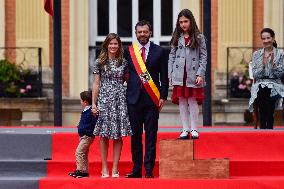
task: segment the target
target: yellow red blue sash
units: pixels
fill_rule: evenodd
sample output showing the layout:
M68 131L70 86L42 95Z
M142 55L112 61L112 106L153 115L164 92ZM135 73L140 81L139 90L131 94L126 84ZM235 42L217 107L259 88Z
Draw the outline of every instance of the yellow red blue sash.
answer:
M136 71L142 82L144 87L151 98L157 107L159 108L160 93L151 76L147 69L140 53L139 50L138 43L137 45L136 43L131 46L129 46L129 49L130 55Z

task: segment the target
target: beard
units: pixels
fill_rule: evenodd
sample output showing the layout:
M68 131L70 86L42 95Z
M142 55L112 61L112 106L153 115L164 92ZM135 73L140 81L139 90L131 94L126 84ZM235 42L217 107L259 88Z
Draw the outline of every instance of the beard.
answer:
M142 37L138 38L139 43L142 45L146 45L149 41L150 38L146 37Z

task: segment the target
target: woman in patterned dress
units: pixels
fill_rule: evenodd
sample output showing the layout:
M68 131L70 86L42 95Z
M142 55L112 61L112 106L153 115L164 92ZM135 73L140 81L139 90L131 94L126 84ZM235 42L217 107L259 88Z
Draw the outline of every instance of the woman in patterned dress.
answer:
M127 63L123 56L123 50L121 41L118 35L113 33L109 33L102 45L102 49L98 59L94 63L94 72L93 90L93 101L92 110L94 114L99 114L98 120L94 131L94 135L100 136L100 151L102 163L102 178L106 178L109 177L109 172L107 162L109 143L109 139L113 139L113 156L112 177L119 177L118 167L122 146L123 144L122 137L131 135L132 133L128 115L126 100L126 89L123 85L127 74Z
M281 84L281 78L283 77L284 69L284 54L281 49L277 48L277 44L275 40L275 35L274 31L270 28L264 28L261 32L261 39L263 44L263 48L258 50L253 53L252 62L252 70L254 81L251 90L251 97L249 103L249 108L252 112L255 102L258 109L259 118L260 124L260 129L273 129L274 119L274 113L276 104L278 104L279 100L284 97L284 87L282 82Z

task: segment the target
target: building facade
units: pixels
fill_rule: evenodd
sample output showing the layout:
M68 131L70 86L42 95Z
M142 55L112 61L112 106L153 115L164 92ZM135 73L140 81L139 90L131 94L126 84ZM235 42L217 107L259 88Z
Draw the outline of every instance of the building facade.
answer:
M163 46L167 46L176 23L177 14L182 9L187 8L192 10L201 31L203 27L203 14L202 10L203 4L203 0L84 0L80 1L76 0L62 0L62 88L64 99L79 99L79 92L89 88L91 81L90 67L95 55L92 51L101 44L107 34L111 32L118 33L121 37L122 41L126 45L136 40L134 31L134 27L138 20L145 19L149 20L153 26L153 34L152 41ZM227 74L228 70L228 47L257 47L261 46L260 31L263 27L272 27L276 33L276 39L279 46L283 47L284 39L283 23L284 13L284 0L211 0L211 16L212 20L211 29L211 33L212 57L211 61L212 73L212 95L213 99L224 98L219 93L216 87L219 83L225 82L223 76ZM52 98L52 96L48 89L52 87L53 77L52 78L53 56L53 23L52 18L43 10L43 1L39 0L0 0L0 47L38 47L42 48L42 56L43 82L46 89L43 95ZM78 116L71 118L66 114L63 125L73 125Z

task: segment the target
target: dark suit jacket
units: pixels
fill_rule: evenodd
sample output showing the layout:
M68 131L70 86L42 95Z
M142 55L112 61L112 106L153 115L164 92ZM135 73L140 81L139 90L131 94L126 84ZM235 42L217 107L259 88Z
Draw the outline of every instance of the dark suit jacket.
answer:
M83 136L86 135L90 137L92 137L94 136L93 133L97 120L98 116L94 116L91 110L91 108L90 108L85 111L81 113L81 116L80 121L78 125L78 133L81 138Z
M168 57L165 52L165 50L161 47L151 42L150 45L149 51L146 62L146 67L159 91L160 91L160 98L165 100L167 99L168 91L169 84L168 83L167 61ZM124 55L126 60L128 61L129 69L129 77L127 85L127 103L130 104L134 104L138 101L140 94L144 89L141 89L141 81L136 71L132 61L131 58L128 48L127 48Z

